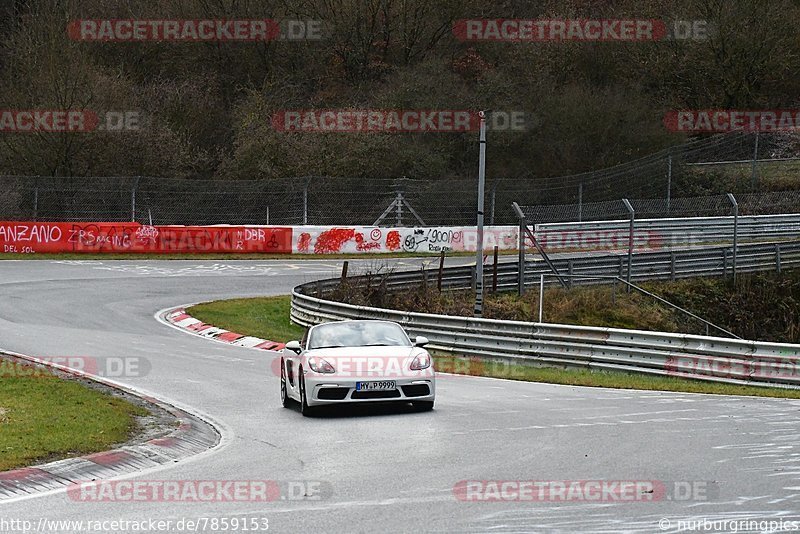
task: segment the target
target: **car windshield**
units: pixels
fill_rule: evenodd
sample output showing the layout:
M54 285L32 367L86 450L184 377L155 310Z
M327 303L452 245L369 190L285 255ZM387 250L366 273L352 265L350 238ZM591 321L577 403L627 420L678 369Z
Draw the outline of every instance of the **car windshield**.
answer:
M331 323L317 326L310 333L308 348L312 349L338 347L384 346L411 346L411 342L403 329L398 324L383 322L342 322L340 323Z

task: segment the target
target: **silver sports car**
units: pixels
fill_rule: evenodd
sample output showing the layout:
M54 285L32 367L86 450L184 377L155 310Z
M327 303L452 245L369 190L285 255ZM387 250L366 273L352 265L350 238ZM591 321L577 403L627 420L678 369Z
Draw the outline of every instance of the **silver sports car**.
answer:
M300 403L302 415L308 416L317 406L341 403L383 402L409 402L420 411L433 409L435 394L435 373L431 355L423 348L429 341L419 335L413 343L399 324L387 321L360 320L325 323L311 327L301 341L291 341L286 344L281 361L281 396L283 405L287 407L294 401Z

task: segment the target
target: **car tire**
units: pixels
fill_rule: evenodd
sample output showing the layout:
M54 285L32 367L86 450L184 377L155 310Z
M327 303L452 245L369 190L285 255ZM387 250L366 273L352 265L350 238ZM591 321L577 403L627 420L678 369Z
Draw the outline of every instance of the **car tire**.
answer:
M309 406L307 402L306 390L305 385L302 368L301 367L299 372L300 380L299 378L301 402L300 403L301 412L304 417L309 417L315 414L315 408Z
M417 401L412 403L412 405L416 411L423 412L432 410L434 406L434 401Z
M291 405L291 400L288 395L287 385L286 380L285 361L281 359L280 388L281 386L281 398L282 404L284 408L289 408Z

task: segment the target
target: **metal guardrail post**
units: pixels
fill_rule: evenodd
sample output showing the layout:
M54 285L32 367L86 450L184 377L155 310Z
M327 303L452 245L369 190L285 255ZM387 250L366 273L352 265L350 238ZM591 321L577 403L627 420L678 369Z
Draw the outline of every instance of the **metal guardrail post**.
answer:
M540 323L544 322L543 321L543 311L544 289L544 280L545 274L540 274L539 295L538 321Z
M628 199L622 199L622 201L629 212L630 216L629 239L628 262L626 280L629 285L631 281L633 249L635 218L635 211ZM630 286L627 286L627 292L630 292Z
M734 283L736 282L737 270L737 259L738 237L738 203L732 193L728 193L727 196L732 205L733 209L734 224L733 241L733 267L732 265L733 279Z
M779 275L781 272L781 251L780 246L779 244L775 246L775 255L776 267L776 271Z

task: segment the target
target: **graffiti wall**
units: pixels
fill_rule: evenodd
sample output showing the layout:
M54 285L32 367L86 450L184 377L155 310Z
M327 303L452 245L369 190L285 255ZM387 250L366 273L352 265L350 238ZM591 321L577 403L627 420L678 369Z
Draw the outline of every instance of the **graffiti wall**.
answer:
M366 226L307 226L285 227L259 226L149 226L136 223L66 223L0 222L0 251L7 253L102 252L125 253L258 253L295 254L378 253L405 252L410 253L475 252L477 247L477 233L475 227L386 228ZM543 229L536 232L537 238L546 250L603 250L628 249L628 232L621 230L557 230ZM496 246L501 250L515 250L518 243L518 228L514 226L486 226L484 233L484 250L488 252ZM649 231L634 231L634 247L639 250L662 248L665 244L660 233Z
M202 253L215 252L238 253L256 252L269 253L292 253L292 229L288 227L236 226L148 226L135 223L46 223L0 222L0 245L5 253L105 252L116 253Z
M384 228L363 226L358 227L301 226L294 228L294 242L293 251L297 253L322 254L370 252L374 253L397 252L423 253L461 251L475 251L477 247L477 236L475 227ZM517 244L518 228L511 226L485 227L484 238L484 250L492 250L495 245L502 250L516 249Z

